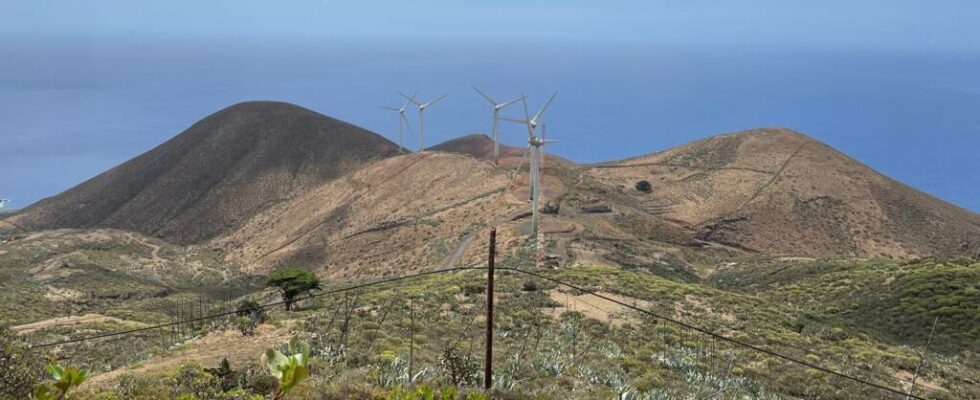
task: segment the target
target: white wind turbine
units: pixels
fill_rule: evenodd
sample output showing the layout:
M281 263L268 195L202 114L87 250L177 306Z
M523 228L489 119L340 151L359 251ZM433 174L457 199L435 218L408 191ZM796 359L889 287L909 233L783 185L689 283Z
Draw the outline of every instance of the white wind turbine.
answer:
M0 211L2 211L5 205L5 204L9 202L9 199L4 199L0 198Z
M537 137L536 128L543 114L558 93L556 91L534 116L530 117L527 106L526 97L522 95L522 102L524 107L525 119L517 119L501 117L501 119L525 124L528 127L530 156L531 160L529 190L532 203L532 237L535 238L538 265L540 266L542 246L540 233L540 218L539 214L540 200L542 192L540 182L540 170L542 147L547 143L554 142L545 140L541 137Z
M495 164L498 164L499 156L499 131L498 124L500 119L499 114L500 110L507 106L523 99L523 97L516 98L512 100L501 103L498 103L486 94L475 87L472 88L492 105L493 115L492 132L491 136L494 141L494 151L493 156Z
M397 112L399 115L399 149L402 153L404 151L403 140L403 128L408 128L411 132L410 124L405 116L405 112L408 106L413 103L416 96L417 92L409 98L406 101L402 106L397 108L395 107L381 106L381 108Z
M414 99L414 96L411 98L399 92L400 95L418 106L419 116L419 152L424 151L423 142L424 116L425 109L437 102L446 97L447 95L445 94L433 100L426 103L420 103Z

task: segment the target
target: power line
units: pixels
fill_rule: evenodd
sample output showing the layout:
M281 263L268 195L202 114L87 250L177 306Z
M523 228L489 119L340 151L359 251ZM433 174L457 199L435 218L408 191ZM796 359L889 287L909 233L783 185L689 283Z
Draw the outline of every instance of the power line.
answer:
M795 358L764 348L727 337L687 323L657 314L595 292L587 290L581 287L539 274L535 272L509 267L498 267L499 270L508 270L529 275L578 290L648 315L710 336L745 348L779 358L813 369L893 393L897 395L906 396L919 400L928 400L920 397L896 390L892 388L839 372L802 360Z
M44 348L111 337L128 335L141 332L171 327L179 325L213 319L239 313L275 307L286 303L286 301L280 301L258 306L245 308L189 319L127 330L58 341L31 346L33 348ZM323 292L312 295L306 298L316 298L372 286L436 274L467 270L487 270L483 267L454 267L435 270L397 277L384 279Z
M825 358L835 358L830 356L822 350L816 350L815 348L798 345L777 339L773 339L755 332L750 331L746 329L733 329L731 330L744 333L758 337L762 336L764 340L774 342L779 345L788 347ZM879 377L896 380L911 385L912 381L866 367L861 366L846 360L838 360L843 366L866 372ZM682 310L672 310L678 313L693 318L700 318L703 317L694 313ZM816 323L817 325L826 326L825 324Z
M771 350L734 339L712 332L703 328L652 312L566 282L534 272L512 267L497 267L496 269L516 272L548 281L577 290L661 320L666 321L729 343L785 360L799 365L892 393L918 400L928 400L922 397L899 391L870 381L833 370ZM78 338L46 343L34 346L31 348L44 348L99 339L126 335L175 326L181 324L202 321L244 312L284 305L286 301L279 301L268 304L163 324ZM307 298L316 298L372 286L425 276L458 271L471 270L488 270L487 267L471 267L454 267L429 271L398 277L382 279L366 283L349 286L312 295Z

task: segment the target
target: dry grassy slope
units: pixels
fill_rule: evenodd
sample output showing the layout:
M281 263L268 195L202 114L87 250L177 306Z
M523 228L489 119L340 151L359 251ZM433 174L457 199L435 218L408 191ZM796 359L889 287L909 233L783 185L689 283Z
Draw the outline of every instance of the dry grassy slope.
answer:
M492 160L493 156L493 139L484 134L472 134L444 142L428 149L434 151L464 154L483 160ZM527 148L511 146L502 143L500 145L500 165L505 166L511 166L522 162L527 163ZM553 154L547 153L546 150L544 163L557 163L563 167L570 168L574 166L574 163L570 161Z
M366 162L397 154L397 146L377 134L294 105L275 102L247 102L228 107L198 122L179 135L154 149L58 195L38 202L8 220L29 230L61 228L107 227L135 231L180 243L194 243L209 239L234 228L258 211L338 177Z
M444 265L470 230L511 213L524 205L505 191L511 181L508 171L468 156L445 153L423 152L378 161L306 194L274 206L257 215L227 237L216 240L214 244L228 252L230 259L239 260L261 272L280 265L296 265L316 268L328 276L403 274L416 269L430 269Z
M583 177L584 187L593 186L658 218L685 228L697 239L726 244L765 253L822 256L878 256L911 257L929 255L973 255L980 246L980 215L950 204L888 178L816 140L786 129L771 128L747 131L713 137L659 153L592 167ZM646 194L633 189L639 179L652 183L652 193Z
M493 159L493 154L494 142L489 136L477 133L450 140L431 147L427 150L436 151L466 154L479 159ZM525 151L523 148L510 146L500 143L500 158L522 157Z

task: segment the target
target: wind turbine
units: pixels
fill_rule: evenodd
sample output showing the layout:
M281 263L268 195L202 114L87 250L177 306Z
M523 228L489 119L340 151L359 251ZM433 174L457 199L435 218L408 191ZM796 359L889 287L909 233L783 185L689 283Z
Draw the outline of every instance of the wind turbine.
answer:
M414 99L414 96L410 98L401 93L398 93L407 99L412 103L416 104L418 108L419 114L419 152L424 151L423 142L424 114L425 109L444 98L448 95L445 94L433 100L426 103L420 103Z
M538 137L536 133L536 128L540 121L542 115L557 95L556 91L534 116L530 117L527 106L526 97L522 96L525 118L523 119L517 119L502 117L501 119L525 124L528 129L529 138L528 140L531 160L529 189L532 205L532 236L535 240L537 259L537 265L540 266L542 257L542 252L543 248L541 239L539 210L541 194L540 173L541 156L543 145L554 141L547 141L542 137Z
M410 124L405 116L405 112L408 106L413 103L416 96L417 92L406 100L405 104L397 108L393 107L381 106L381 108L397 112L399 115L399 150L404 153L403 140L403 127L408 128L411 132Z
M500 118L499 113L500 110L507 106L523 99L523 97L516 98L512 100L501 103L498 103L486 94L475 87L472 88L491 104L493 111L492 136L494 143L494 163L498 165L499 155L499 132L498 123Z
M540 164L535 163L536 156L539 162L540 158L539 149L546 143L543 139L536 136L536 128L540 121L542 115L552 102L558 93L556 91L533 117L529 117L526 100L526 96L522 95L521 99L524 107L525 119L518 119L507 117L499 117L503 120L524 124L527 126L529 135L529 145L531 160L531 168L532 170L530 180L531 189L529 195L532 201L534 201L534 189L537 185L539 176L539 170Z
M5 205L5 204L9 202L9 199L4 199L0 198L0 210L1 212Z

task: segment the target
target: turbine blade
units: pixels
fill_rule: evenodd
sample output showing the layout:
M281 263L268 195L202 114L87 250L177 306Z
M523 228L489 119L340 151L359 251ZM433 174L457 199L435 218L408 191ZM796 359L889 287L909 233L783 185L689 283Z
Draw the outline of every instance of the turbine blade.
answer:
M498 117L499 120L503 120L506 121L519 123L526 124L528 123L528 121L524 119L520 119L508 117Z
M380 108L388 110L396 111L396 112L401 110L399 108L395 108L386 106L379 106Z
M417 100L416 100L418 93L418 91L414 91L410 99L409 98L405 104L405 108L406 107L410 104L415 103L413 104L418 104Z
M493 105L496 106L497 104L495 100L494 100L486 94L474 86L472 88L484 98Z
M523 95L522 97L516 98L512 100L499 104L499 108L500 106L502 108L517 102L522 100L523 99Z
M522 94L522 100L525 117L529 135L529 139L534 139L534 132L528 110L527 105L526 96Z
M414 95L411 97L410 97L399 91L398 94L407 100L411 103L418 105L420 105L415 99L415 95Z
M447 94L445 94L425 104L423 107L427 107L441 100L446 97L447 97Z
M537 113L531 120L537 122L538 120L545 111L549 106L557 95L557 90L549 99L545 104Z

